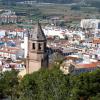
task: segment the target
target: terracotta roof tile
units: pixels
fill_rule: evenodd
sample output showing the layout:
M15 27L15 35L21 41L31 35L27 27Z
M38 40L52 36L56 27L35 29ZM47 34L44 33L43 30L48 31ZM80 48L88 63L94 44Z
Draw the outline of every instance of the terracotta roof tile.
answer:
M79 68L94 68L98 66L96 65L100 65L100 61L96 62L95 62L87 64L76 64L81 67Z
M94 44L98 44L96 43L100 44L100 39L94 39L93 42Z

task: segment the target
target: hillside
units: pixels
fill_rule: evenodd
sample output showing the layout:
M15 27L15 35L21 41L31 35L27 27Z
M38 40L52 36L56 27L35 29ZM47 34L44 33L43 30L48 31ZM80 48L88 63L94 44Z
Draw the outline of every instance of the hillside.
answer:
M82 0L0 0L4 3L13 3L25 1L34 1L38 2L51 3L76 3Z
M3 4L7 5L11 4L15 4L17 2L30 1L36 1L38 3L52 3L65 4L74 3L78 3L89 4L91 6L100 7L99 4L100 6L100 0L0 0Z

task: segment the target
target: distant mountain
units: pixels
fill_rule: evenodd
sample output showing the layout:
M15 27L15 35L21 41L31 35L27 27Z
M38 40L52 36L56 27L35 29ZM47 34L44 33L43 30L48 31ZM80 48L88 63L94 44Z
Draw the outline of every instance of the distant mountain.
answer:
M86 3L84 4L90 4L91 6L100 7L99 4L100 6L100 0L0 0L5 4L15 4L16 2L29 1L36 1L38 3L42 3L40 2L45 3L59 3L63 4L74 3L84 3L82 4Z
M34 1L38 2L51 3L75 3L80 1L82 0L0 0L4 3L13 3L26 1Z

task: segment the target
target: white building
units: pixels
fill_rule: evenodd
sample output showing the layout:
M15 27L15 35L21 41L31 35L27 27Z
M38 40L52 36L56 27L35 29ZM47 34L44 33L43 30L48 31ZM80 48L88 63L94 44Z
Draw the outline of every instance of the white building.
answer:
M87 29L87 28L100 29L100 19L82 19L80 23L80 26L83 28Z
M43 30L46 36L53 36L51 37L56 36L57 36L61 39L64 39L64 34L65 34L62 29L50 28L49 26L48 28L44 28Z

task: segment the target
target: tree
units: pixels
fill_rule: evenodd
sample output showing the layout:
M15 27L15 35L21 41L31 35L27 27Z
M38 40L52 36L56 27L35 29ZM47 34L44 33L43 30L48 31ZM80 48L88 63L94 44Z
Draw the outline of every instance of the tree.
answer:
M41 69L40 71L32 73L33 74L26 75L23 79L19 81L17 76L17 72L16 71L6 72L2 74L0 74L0 99L3 97L11 97L11 100L99 100L100 98L100 70L97 70L93 72L85 73L78 75L69 74L67 75L62 74L62 73L59 69L59 65L56 65L55 68L49 69Z
M24 94L24 96L22 96L21 100L27 100L28 97L28 100L34 100L32 99L37 100L62 100L60 99L66 100L68 95L69 95L69 85L66 84L69 82L67 76L63 75L61 71L58 69L56 68L51 70L42 69L41 71L33 73L33 74L25 76L22 81L21 84L22 88L21 91L22 89L22 94Z
M8 72L4 72L1 77L0 80L0 88L1 94L2 94L7 97L9 97L10 95L11 99L11 100L15 100L15 98L17 98L18 93L17 95L18 89L17 91L18 87L18 83L19 84L17 76L18 71L17 73L14 69L13 71Z
M99 92L100 94L100 70L97 70L97 71L89 73L85 73L78 76L76 76L73 78L71 78L75 81L74 82L72 90L72 95L74 95L74 97L78 98L76 100L80 99L81 100L81 99L84 100L90 100L92 96L93 97L94 96L95 97Z
M5 98L5 92L4 91L5 87L5 83L3 77L2 73L1 75L0 73L0 98L1 100L4 96Z
M35 84L34 76L30 75L26 75L21 81L20 85L20 89L21 93L20 94L20 98L18 99L23 100L34 100L32 99L36 100L36 96L34 95L38 94L37 91L38 93L37 89L38 91L37 86L36 82Z
M90 99L94 100L100 100L100 93L95 96Z
M52 65L52 67L56 66L60 66L60 65L64 59L64 58L60 51L59 51L57 52L56 52L51 55L51 59L49 60Z

